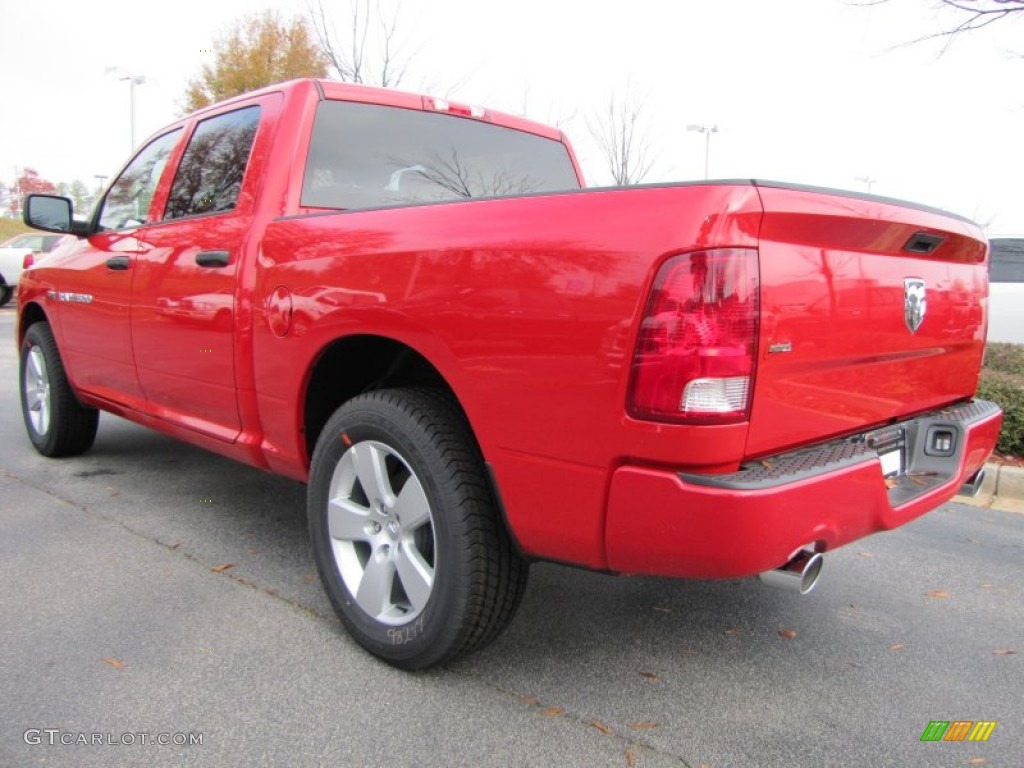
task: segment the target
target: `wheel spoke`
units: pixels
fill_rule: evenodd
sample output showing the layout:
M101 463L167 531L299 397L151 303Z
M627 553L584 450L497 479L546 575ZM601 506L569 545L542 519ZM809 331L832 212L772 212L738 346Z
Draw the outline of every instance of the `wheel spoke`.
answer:
M362 609L373 618L377 618L391 606L391 594L396 565L390 559L377 557L375 552L370 558L362 575L356 595L356 600Z
M430 521L430 507L422 486L416 476L412 475L408 479L395 501L394 512L400 520L404 530L412 531Z
M45 371L45 362L43 362L39 347L33 347L30 352L28 357L28 361L31 374L37 379L43 378Z
M49 426L49 385L45 358L40 346L34 346L29 350L23 380L23 385L25 393L25 399L33 429L40 434L47 433Z
M407 536L401 543L395 557L395 564L401 585L409 599L414 611L419 612L424 608L431 594L434 575L433 568L426 563L412 542L412 536Z
M345 498L337 498L329 501L328 508L328 525L331 538L344 541L364 541L368 539L365 526L369 519L369 510L360 506Z
M371 504L377 500L389 505L394 502L394 496L388 476L385 460L386 454L371 443L364 442L356 445L351 449L356 473L363 490Z

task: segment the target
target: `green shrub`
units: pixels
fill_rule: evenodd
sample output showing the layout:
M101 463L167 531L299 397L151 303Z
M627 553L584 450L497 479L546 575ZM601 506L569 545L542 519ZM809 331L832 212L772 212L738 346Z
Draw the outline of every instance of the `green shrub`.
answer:
M1024 344L990 343L986 347L984 368L992 370L1024 377Z
M1024 375L1018 375L986 366L982 372L978 394L980 398L997 403L1004 410L1003 422L997 448L1001 453L1016 456L1024 456Z

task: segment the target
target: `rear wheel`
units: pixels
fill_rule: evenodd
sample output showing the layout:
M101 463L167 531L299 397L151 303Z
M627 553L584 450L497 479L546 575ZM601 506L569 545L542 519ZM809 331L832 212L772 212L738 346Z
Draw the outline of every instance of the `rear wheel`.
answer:
M38 322L29 327L22 344L20 362L20 389L22 410L28 436L39 453L49 457L71 456L84 452L93 445L98 425L98 411L84 406L78 401L67 379L59 352L48 323Z
M0 285L0 307L4 306L9 303L14 293L14 287L4 284Z
M461 412L446 395L428 390L396 389L369 393L355 398L338 409L322 431L313 457L308 506L310 534L320 575L335 610L354 639L372 653L397 666L415 670L455 658L489 643L510 622L525 589L529 565L516 553L500 519L478 449Z

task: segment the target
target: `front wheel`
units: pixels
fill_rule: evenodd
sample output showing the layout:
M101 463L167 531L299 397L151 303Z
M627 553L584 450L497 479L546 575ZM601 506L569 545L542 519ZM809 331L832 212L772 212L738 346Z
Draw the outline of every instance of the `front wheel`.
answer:
M308 492L309 527L316 560L324 587L338 615L352 637L368 651L406 670L423 668L459 657L490 642L510 622L525 589L529 565L516 553L500 519L481 456L462 413L448 396L430 390L398 389L368 393L350 400L336 411L321 433L314 453Z
M83 453L91 447L96 435L98 423L98 410L81 405L67 379L57 345L48 323L40 322L31 325L25 335L21 349L19 378L22 410L28 436L38 452L49 457L69 456Z
M9 303L14 293L14 287L6 284L0 284L0 307L4 306ZM2 278L0 278L0 282L2 282Z

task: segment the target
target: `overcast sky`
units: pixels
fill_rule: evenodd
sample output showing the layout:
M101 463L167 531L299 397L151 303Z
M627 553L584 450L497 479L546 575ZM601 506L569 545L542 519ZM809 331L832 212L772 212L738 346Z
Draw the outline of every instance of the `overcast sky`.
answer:
M953 24L959 17L930 0L895 0L871 7L857 6L858 0L636 0L518 0L509 4L477 0L405 0L400 30L417 53L402 88L441 95L560 124L573 140L590 183L607 183L609 177L589 136L585 119L629 84L644 100L651 144L660 151L649 181L690 180L703 177L705 137L685 130L692 122L718 125L709 149L712 178L763 178L864 191L872 178L872 192L934 205L974 218L992 233L1024 233L1024 19L1006 21L959 39L941 56L941 42L899 45ZM137 142L176 117L186 81L198 71L215 40L235 18L264 6L245 0L179 0L171 5L113 1L92 2L0 0L3 111L0 120L0 179L10 185L16 170L29 165L54 182L80 179L94 186L97 174L110 175L128 158L130 141L129 86L108 68L147 78L135 89ZM285 0L271 5L288 12L304 10L304 0ZM340 24L346 2L334 1Z

